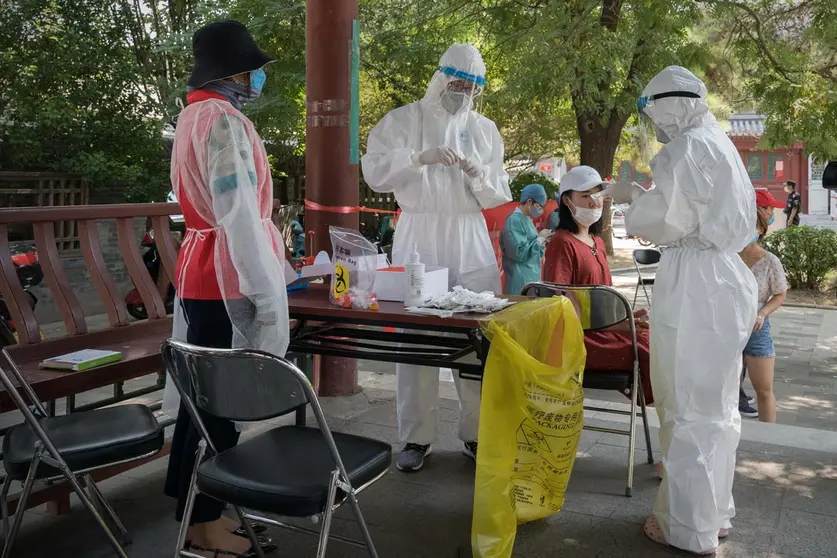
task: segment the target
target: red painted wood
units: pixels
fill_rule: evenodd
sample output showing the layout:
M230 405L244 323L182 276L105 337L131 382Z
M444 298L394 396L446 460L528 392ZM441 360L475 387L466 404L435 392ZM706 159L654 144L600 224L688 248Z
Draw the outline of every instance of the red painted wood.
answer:
M39 261L49 288L63 316L65 326L69 335L76 335L86 333L87 328L84 316L79 302L67 278L56 244L53 222L35 222L33 226Z
M21 344L40 343L40 330L34 313L29 303L29 299L24 290L11 257L10 247L8 239L8 226L0 223L0 292L15 323L19 340Z
M97 222L92 220L78 221L79 239L82 253L93 283L105 308L111 327L118 327L126 325L129 320L123 299L104 260L98 234Z

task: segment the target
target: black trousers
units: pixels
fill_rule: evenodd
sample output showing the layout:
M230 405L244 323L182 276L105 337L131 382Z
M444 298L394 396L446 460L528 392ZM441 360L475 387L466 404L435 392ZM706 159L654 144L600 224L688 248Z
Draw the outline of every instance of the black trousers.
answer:
M181 403L173 437L164 491L166 495L177 499L176 520L182 521L199 442L201 437L183 404ZM209 348L231 348L233 334L231 324L224 301L189 300L185 299L181 301L189 323L187 337L187 343ZM219 452L235 446L240 436L232 421L217 418L199 410L200 416L212 440ZM226 504L201 494L197 494L191 517L191 524L211 522L220 518Z

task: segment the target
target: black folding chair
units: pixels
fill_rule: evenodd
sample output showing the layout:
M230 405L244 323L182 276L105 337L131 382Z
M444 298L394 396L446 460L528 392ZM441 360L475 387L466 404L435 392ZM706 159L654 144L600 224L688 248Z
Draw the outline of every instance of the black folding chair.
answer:
M586 430L629 436L629 450L627 472L626 496L631 497L632 491L634 464L636 422L637 416L642 418L649 465L654 463L649 429L647 419L647 412L639 369L639 356L632 308L626 297L613 288L605 286L568 286L542 282L526 284L520 294L533 298L560 296L565 296L573 302L580 317L585 332L603 330L626 321L630 324L630 334L634 358L632 370L614 370L602 371L585 369L582 387L591 389L616 390L622 393L631 392L631 411L626 411L585 405L583 409L630 416L630 429L626 430L585 425Z
M658 264L661 257L661 253L658 249L638 249L633 251L633 258L637 275L637 281L633 303L635 308L639 289L642 288L649 307L651 306L651 300L647 286L653 287L655 283L655 275L647 275L643 277L640 265L644 267Z
M195 497L199 493L232 505L247 531L255 553L262 558L263 554L248 519L319 536L317 558L324 558L329 538L366 548L370 557L378 556L357 501L357 494L384 476L391 466L392 450L391 445L373 439L330 431L316 394L304 373L286 360L266 353L251 350L207 349L168 339L162 346L163 359L190 416L202 436L176 549L179 556L197 557L183 548ZM218 454L198 411L224 419L247 422L268 420L302 409L310 403L318 428L293 425L275 427ZM363 537L362 542L330 534L332 513L347 501L351 506ZM311 517L323 523L320 532L245 513L243 507L286 517Z
M93 480L91 473L96 470L153 456L160 451L164 443L164 432L149 408L143 405L123 405L51 417L5 349L1 352L6 363L0 364L0 382L23 415L24 423L10 428L3 440L3 460L6 476L0 496L6 539L1 558L9 558L35 481L55 482L62 479L66 480L106 534L112 547L121 558L128 558L122 545L130 542L127 531ZM13 523L9 528L8 494L13 480L23 484ZM25 394L28 404L6 372L7 367L15 381ZM110 528L114 526L120 535L121 544Z

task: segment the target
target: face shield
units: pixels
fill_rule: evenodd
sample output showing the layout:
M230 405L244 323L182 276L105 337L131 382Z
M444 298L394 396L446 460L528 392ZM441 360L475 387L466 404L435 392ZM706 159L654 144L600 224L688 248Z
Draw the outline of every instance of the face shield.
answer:
M465 115L475 106L475 101L481 97L485 83L485 66L476 48L471 45L453 45L445 54L440 61L439 69L435 73L427 89L423 102L433 108L440 117L446 115L455 117Z
M451 77L448 72L456 72L445 86L445 88L441 95L441 105L452 115L458 115L474 106L474 101L481 96L485 79L474 76L462 77L455 74L464 74L464 72L457 72L451 68L444 68L440 71Z
M667 144L671 139L663 129L655 125L651 115L661 99L672 98L685 98L700 99L700 95L696 93L683 91L672 91L651 95L643 96L638 99L636 104L638 112L635 139L635 147L638 161L642 164L648 164L653 158L656 153L656 143Z

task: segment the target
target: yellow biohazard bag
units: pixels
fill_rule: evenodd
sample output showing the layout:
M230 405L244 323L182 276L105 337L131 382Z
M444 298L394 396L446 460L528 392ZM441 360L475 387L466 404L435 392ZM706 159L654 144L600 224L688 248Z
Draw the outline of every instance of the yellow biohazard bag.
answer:
M476 470L472 538L473 556L485 558L511 557L518 524L548 517L561 509L583 426L583 398L582 381L586 355L581 324L572 303L565 297L539 299L514 305L483 324L484 333L491 343L483 379L479 434L479 450Z

